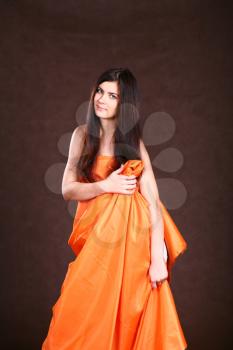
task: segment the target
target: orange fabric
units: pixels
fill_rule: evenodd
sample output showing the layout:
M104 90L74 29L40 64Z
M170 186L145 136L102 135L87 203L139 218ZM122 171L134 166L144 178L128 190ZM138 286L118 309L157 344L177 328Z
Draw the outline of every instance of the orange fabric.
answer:
M77 256L74 261L70 263L62 286L60 296L52 309L52 317L47 336L42 345L42 350L182 350L188 347L181 327L169 283L171 276L171 269L176 259L187 247L186 243L171 217L160 201L164 220L164 234L168 255L167 263L169 275L168 279L155 289L152 288L148 272L150 264L150 239L151 229L149 208L146 200L141 194L138 186L133 195L106 193L86 201L79 202L74 220L72 233L69 238L68 243ZM98 156L93 168L93 173L98 180L103 179L110 174L113 169L115 158L108 156ZM143 169L143 160L129 160L122 169L122 173L127 175L134 174L139 177Z

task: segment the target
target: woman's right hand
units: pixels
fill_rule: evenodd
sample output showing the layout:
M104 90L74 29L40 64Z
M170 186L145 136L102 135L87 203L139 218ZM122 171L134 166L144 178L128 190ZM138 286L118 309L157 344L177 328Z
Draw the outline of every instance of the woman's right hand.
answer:
M103 187L106 193L114 193L129 194L133 194L135 191L137 183L137 180L135 175L124 175L119 173L123 170L122 169L123 165L122 165L117 169L110 174L107 178L103 180Z

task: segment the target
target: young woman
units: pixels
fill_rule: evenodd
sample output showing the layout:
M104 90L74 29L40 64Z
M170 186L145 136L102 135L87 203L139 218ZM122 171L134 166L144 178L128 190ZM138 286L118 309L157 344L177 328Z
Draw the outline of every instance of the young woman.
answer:
M77 200L78 204L71 234L68 243L76 255L75 260L70 263L62 286L60 296L52 309L53 313L47 336L42 345L43 350L182 350L188 347L180 324L170 287L171 269L176 259L188 246L160 199L157 186L149 156L142 139L139 124L139 97L137 81L128 68L118 68L105 71L97 80L92 91L87 113L86 123L77 127L72 134L68 159L62 182L62 192L65 200Z

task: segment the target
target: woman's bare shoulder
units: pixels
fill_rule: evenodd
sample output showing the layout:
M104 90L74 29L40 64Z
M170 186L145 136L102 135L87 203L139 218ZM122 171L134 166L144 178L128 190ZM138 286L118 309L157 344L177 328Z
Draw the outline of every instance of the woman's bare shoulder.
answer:
M86 133L87 131L87 124L85 123L86 124L81 124L80 126L83 132Z
M77 126L73 131L70 142L68 158L68 164L70 164L75 165L82 153L83 148L85 143L85 131L86 127L85 124L84 124Z
M140 137L139 142L139 147L140 155L143 160L147 160L149 155L148 156L148 152L144 143L142 139Z
M81 124L75 128L73 132L73 134L82 138L86 136L87 130L87 125L85 124Z

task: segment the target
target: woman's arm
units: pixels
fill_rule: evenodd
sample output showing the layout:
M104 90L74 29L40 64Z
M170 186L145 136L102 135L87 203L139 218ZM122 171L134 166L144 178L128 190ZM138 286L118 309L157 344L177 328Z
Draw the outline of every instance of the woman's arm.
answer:
M144 168L141 176L139 182L140 192L148 202L151 215L151 222L152 226L151 237L151 263L163 260L164 255L164 228L162 212L160 207L159 200L160 202L157 184L154 175L149 155L142 140L140 140L140 149L141 157L144 163Z
M99 195L105 193L103 185L103 180L91 183L83 183L77 181L77 168L76 170L77 163L82 153L83 148L84 144L85 132L85 124L84 124L77 127L74 131L71 138L68 158L63 177L62 182L62 195L65 200L76 200L81 201L90 199Z

